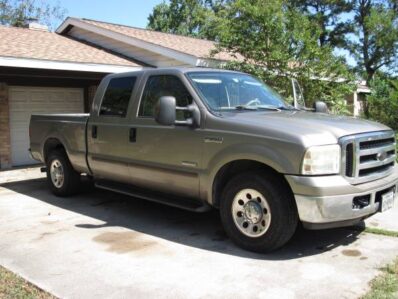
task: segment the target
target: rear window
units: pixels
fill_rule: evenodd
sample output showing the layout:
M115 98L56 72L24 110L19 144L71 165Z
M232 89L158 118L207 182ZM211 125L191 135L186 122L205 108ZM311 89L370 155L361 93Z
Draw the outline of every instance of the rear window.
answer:
M125 77L121 78L115 78L111 79L109 83L103 98L100 110L100 115L124 117L126 116L129 102L136 80L136 77Z

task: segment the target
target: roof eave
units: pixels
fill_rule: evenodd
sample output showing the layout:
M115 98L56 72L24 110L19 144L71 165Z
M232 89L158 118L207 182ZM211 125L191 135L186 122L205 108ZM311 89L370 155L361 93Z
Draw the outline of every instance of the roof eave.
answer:
M56 70L75 71L87 72L110 73L117 73L142 70L144 67L136 66L131 66L103 64L60 61L47 60L30 58L24 58L4 56L0 56L0 67L16 67L23 68L46 69Z
M66 34L68 29L73 26L93 32L125 43L140 47L149 51L174 59L185 63L194 66L198 66L213 65L216 60L212 59L206 59L190 54L188 54L178 51L159 45L144 41L140 39L132 37L107 29L102 28L86 22L80 19L71 17L67 17L61 25L57 28L56 33L61 34Z

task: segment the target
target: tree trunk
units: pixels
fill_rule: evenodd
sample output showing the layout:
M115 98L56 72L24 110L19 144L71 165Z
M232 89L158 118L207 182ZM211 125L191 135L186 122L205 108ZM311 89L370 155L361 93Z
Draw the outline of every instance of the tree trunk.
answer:
M373 68L367 67L366 66L366 71L367 75L366 82L368 86L369 86L369 85L373 78L375 73L375 70L371 69Z

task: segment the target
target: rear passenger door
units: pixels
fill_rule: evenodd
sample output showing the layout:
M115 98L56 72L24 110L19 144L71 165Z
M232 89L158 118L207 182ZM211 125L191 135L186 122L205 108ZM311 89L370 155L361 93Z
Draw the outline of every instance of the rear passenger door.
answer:
M135 132L129 127L129 108L131 104L138 81L138 76L127 76L122 77L111 77L107 82L103 82L105 87L102 92L103 96L99 105L93 107L88 126L88 131L87 135L88 143L88 159L91 170L96 178L100 178L126 182L130 181L128 162L129 156L129 148L131 143L135 142Z

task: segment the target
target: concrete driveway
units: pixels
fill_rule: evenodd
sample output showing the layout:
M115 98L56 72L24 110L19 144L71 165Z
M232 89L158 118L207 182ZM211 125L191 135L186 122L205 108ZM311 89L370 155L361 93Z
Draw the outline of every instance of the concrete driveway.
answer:
M357 298L367 292L369 281L379 273L378 268L392 261L398 254L398 238L394 238L364 233L357 229L338 229L323 231L310 231L300 230L289 244L280 251L266 255L255 254L239 249L228 240L223 231L217 213L196 214L112 193L85 187L81 195L70 198L57 198L49 192L42 174L37 169L0 172L0 264L53 294L63 298L284 298ZM376 220L369 219L382 228L383 217L378 215ZM387 216L397 219L398 209L394 210Z

